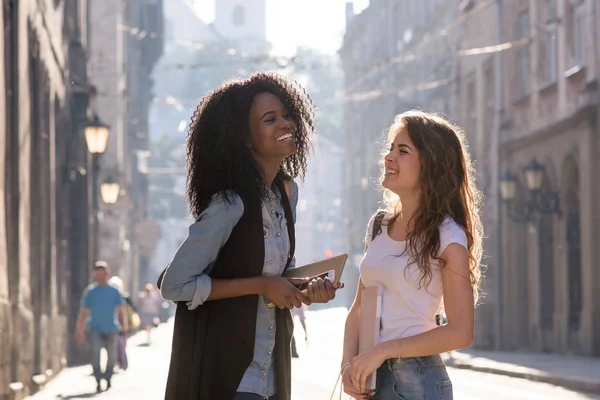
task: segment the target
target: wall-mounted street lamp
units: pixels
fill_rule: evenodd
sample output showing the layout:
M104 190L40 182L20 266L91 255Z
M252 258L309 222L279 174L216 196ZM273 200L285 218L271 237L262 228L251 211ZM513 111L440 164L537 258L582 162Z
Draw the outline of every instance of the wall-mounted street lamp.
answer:
M530 222L535 212L547 215L556 214L560 214L560 201L559 194L555 191L543 188L545 167L534 158L531 162L523 168L523 172L528 193L527 194L525 200L517 199L518 177L508 172L500 178L499 185L501 199L507 206L508 217L515 222L520 223L526 223Z
M102 199L107 204L113 204L117 202L119 196L120 190L120 184L109 177L107 180L102 183L100 187Z
M85 137L88 149L91 154L101 154L105 152L108 138L110 131L110 127L102 122L96 114L93 120L88 123L85 127Z
M92 185L92 205L94 217L93 230L93 235L92 258L97 259L99 244L99 232L98 215L99 211L98 180L100 167L99 160L100 156L105 152L110 131L109 126L104 123L94 114L93 120L87 122L84 128L84 133L88 151L92 156L92 169L91 173ZM102 195L104 198L104 191Z

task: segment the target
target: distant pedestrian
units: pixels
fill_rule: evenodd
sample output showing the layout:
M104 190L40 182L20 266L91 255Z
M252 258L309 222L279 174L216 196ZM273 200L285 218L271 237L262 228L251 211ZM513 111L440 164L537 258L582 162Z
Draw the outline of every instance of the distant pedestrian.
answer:
M453 399L452 385L440 354L472 345L474 330L474 306L478 299L480 274L479 265L482 255L482 226L479 213L481 196L475 185L475 174L464 135L460 129L439 116L419 111L410 111L397 116L389 130L383 158L381 183L386 208L372 217L368 225L366 237L367 250L360 264L360 278L355 301L349 311L346 322L341 376L345 392L355 398L388 399ZM361 297L364 287L381 287L379 344L358 355L361 319L375 316L361 311ZM367 390L366 379L377 370L375 393ZM448 322L440 327L436 323L436 315L443 306Z
M303 303L302 306L297 308L292 309L292 315L298 316L300 322L303 328L305 341L306 343L308 340L307 329L306 325L305 316L305 307ZM298 355L296 343L295 336L296 335L292 335L292 344L291 342L292 350L292 358L299 358L299 353Z
M293 314L297 316L300 322L304 332L304 337L305 341L308 341L308 335L306 323L306 318L305 314L306 308L303 304L301 307L295 308L293 310Z
M121 279L116 276L114 276L109 279L108 283L118 289L125 302L124 306L129 332L134 332L139 326L139 317L135 311L135 308L130 298L129 293L124 291L124 285ZM124 332L122 327L117 339L117 346L116 363L119 368L124 371L128 369L127 343L128 335Z
M117 337L122 327L124 335L128 333L128 326L124 311L124 300L117 288L108 284L109 270L107 264L102 261L97 261L93 270L95 282L87 287L83 294L76 328L75 337L78 343L84 343L86 329L90 340L93 372L97 383L96 389L98 393L102 391L101 380L106 380L106 391L110 388L114 365L117 345ZM106 371L102 372L100 364L100 354L103 347L107 353Z
M140 318L142 328L146 330L147 334L147 343L151 344L151 331L158 324L162 303L162 299L152 284L148 283L145 287L145 290L139 295L138 302L138 311Z

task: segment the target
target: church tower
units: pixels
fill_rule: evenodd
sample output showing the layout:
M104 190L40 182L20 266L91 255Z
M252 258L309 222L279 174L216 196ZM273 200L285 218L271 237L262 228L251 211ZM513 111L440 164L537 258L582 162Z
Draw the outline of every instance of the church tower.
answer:
M218 34L228 39L261 42L266 42L266 0L215 0L215 14L214 27Z

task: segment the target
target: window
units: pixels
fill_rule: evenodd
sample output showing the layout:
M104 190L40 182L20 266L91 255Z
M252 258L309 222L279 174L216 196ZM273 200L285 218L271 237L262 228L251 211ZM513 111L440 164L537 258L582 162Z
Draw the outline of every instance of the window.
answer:
M544 0L542 6L542 21L541 26L543 27L540 31L540 60L542 60L540 67L541 76L543 84L550 84L556 82L557 76L557 44L556 40L557 36L557 4L556 0Z
M575 18L573 52L573 58L576 65L585 65L586 61L587 29L587 16L582 9L577 10Z
M530 54L529 45L526 44L518 49L517 54L517 91L518 97L524 97L529 91L529 82ZM519 14L517 18L517 39L523 39L529 37L529 14L527 10Z
M478 157L477 150L477 110L476 87L474 78L469 82L467 84L466 92L467 98L466 105L467 109L465 114L466 118L465 125L467 137L472 154L475 159Z
M490 155L494 150L492 146L492 136L494 132L496 102L495 79L493 66L491 62L484 68L483 80L485 110L483 116L483 131L481 136L480 153L477 160L478 164L477 170L479 183L484 193L489 193L491 181Z
M0 122L5 124L6 131L5 135L6 141L3 149L5 158L5 209L7 232L6 244L7 248L8 274L9 301L17 301L19 278L18 270L19 252L19 239L18 230L20 217L19 196L19 142L18 138L19 132L19 80L11 78L18 76L18 64L19 34L18 24L19 16L19 8L15 0L3 0L4 47L5 89L5 121ZM15 365L11 370L12 379L17 378L17 369Z
M233 25L236 26L242 26L245 24L246 14L245 8L239 5L234 6L233 15Z
M567 64L571 66L584 66L586 62L587 32L588 20L586 13L585 4L585 0L567 0L566 21L568 51L568 57Z
M489 143L489 138L492 134L494 127L495 103L495 84L494 69L490 64L484 71L484 79L485 101L486 107L484 119L484 127L485 131L483 136L484 136L486 144Z

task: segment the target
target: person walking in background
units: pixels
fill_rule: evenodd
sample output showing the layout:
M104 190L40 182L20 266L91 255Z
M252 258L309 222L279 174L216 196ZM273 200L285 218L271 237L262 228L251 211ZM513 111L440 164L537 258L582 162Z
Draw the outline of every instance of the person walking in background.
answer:
M121 279L116 276L114 276L109 279L108 283L116 288L124 299L124 311L130 333L133 333L140 325L139 317L136 312L128 292L124 291L124 285ZM128 369L127 344L128 336L122 329L117 338L117 348L116 363L119 368L124 371Z
M441 117L418 111L410 111L398 116L389 130L382 171L385 209L373 216L368 224L366 240L367 248L360 265L360 279L355 301L349 311L346 322L341 373L344 391L355 398L380 400L397 399L416 400L453 399L452 385L440 354L472 345L474 330L474 307L478 299L483 230L479 214L481 196L475 185L475 174L463 133ZM358 354L360 320L365 317L360 310L362 289L376 285L382 288L379 344L362 354ZM377 379L375 393L366 390L366 380L375 370ZM436 316L442 305L448 321L444 326L436 326Z
M91 362L95 379L97 384L96 388L97 392L102 392L101 379L106 380L106 390L110 389L115 361L117 342L117 336L121 330L126 335L129 329L123 306L124 300L117 288L108 284L108 278L110 274L107 263L98 260L94 266L93 273L95 282L87 287L83 294L75 334L76 341L82 344L85 340L86 326L91 348ZM107 351L107 361L105 371L101 372L100 355L102 347Z
M162 303L162 299L158 293L154 290L154 286L148 282L145 287L144 291L139 294L138 301L138 313L140 317L141 327L147 331L147 343L151 345L151 331L158 324Z
M298 316L298 318L304 331L305 342L307 342L308 338L306 325L305 318L305 307L304 303L300 307L292 309L292 316ZM298 358L299 356L296 344L295 335L292 335L292 358Z
M303 329L304 333L304 337L305 341L308 341L308 335L306 323L306 319L305 314L306 308L303 304L303 306L296 308L293 309L293 313L297 316Z
M279 73L259 72L248 78L227 81L201 100L192 118L187 141L188 179L188 195L191 211L196 221L190 226L188 235L159 279L161 294L165 299L177 301L171 360L165 398L169 400L189 399L260 400L270 399L289 400L291 396L291 340L293 325L290 309L314 302L327 302L335 296L335 287L331 282L320 279L312 282L306 296L294 285L308 283L307 279L282 278L283 272L291 266L294 257L295 235L294 227L298 188L293 178L304 175L313 128L314 107L310 98L297 82Z

